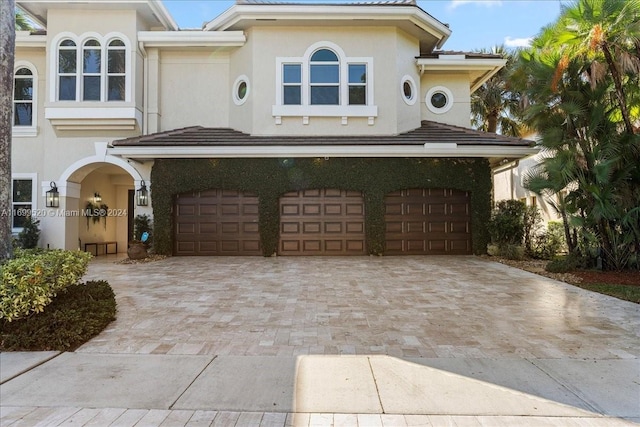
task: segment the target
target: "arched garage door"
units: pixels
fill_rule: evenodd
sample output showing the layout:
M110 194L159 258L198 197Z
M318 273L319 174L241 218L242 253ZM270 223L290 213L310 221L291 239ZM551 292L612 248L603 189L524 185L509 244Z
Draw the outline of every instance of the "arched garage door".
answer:
M335 189L314 189L287 193L280 198L280 239L278 253L283 255L366 255L364 219L364 199L360 192Z
M386 255L432 254L472 254L471 235L470 196L468 192L450 189L408 189L388 194L385 199Z
M174 210L174 255L262 255L258 225L258 197L250 193L243 193L238 191L214 189L200 192L184 193L176 196Z

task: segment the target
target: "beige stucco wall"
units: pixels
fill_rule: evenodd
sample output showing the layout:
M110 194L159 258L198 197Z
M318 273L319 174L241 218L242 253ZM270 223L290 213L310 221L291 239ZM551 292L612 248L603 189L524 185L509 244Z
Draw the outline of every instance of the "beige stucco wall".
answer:
M425 72L420 79L421 83L421 115L423 120L429 120L459 126L470 128L470 116L471 112L470 103L470 86L468 73L464 72L439 73L431 72ZM448 112L441 114L436 114L427 109L425 97L429 90L436 86L443 86L450 90L453 96L453 106Z
M230 88L228 66L229 61L227 53L215 53L206 50L188 51L172 51L161 51L159 64L161 130L167 130L198 125L208 127L227 127L229 122L228 109L230 93Z

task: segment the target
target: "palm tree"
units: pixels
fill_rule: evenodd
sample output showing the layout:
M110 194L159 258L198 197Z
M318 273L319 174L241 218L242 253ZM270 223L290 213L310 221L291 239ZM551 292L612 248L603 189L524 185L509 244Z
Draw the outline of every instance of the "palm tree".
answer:
M558 76L562 74L562 67L566 66L569 58L582 59L589 68L584 71L592 86L605 82L605 74L609 73L615 88L615 94L626 132L630 134L634 134L634 127L625 90L625 79L627 75L637 76L640 71L640 6L640 0L580 0L567 7L563 7L562 15L556 25L552 27L548 40L550 45L562 50L564 60L559 63Z
M11 149L13 104L12 100L13 94L13 79L15 55L15 0L2 0L0 4L0 28L4 29L0 33L0 214L0 260L12 258L11 217L12 200L11 187Z
M26 17L21 11L17 10L15 14L15 27L16 31L31 31L34 29L30 22Z
M518 120L521 105L519 94L513 91L509 84L507 77L517 57L516 53L506 50L504 46L496 46L489 51L481 49L478 53L498 55L507 60L507 64L472 94L471 103L472 124L476 129L494 133L499 132L504 135L515 136L521 136L524 130L522 121Z

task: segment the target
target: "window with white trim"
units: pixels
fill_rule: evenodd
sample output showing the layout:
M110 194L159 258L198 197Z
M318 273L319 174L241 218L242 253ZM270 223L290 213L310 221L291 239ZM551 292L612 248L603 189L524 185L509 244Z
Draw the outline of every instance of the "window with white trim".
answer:
M18 232L23 229L26 217L30 215L35 207L34 199L36 194L34 182L34 178L30 177L14 176L12 180L12 232Z
M65 38L58 43L57 60L57 101L124 101L126 97L127 73L127 47L123 40L116 38L101 40L97 37L92 37L83 41L79 50L77 42L70 38Z
M29 127L34 126L34 119L33 115L34 109L34 78L33 73L28 67L22 67L17 69L14 77L13 118L13 126Z
M276 57L276 102L271 111L276 118L276 124L281 124L281 116L300 116L304 118L303 123L308 123L308 117L318 116L331 117L341 117L345 125L348 117L369 117L369 123L373 125L373 120L377 115L377 108L374 104L373 93L373 57L348 57L340 47L330 42L318 42L308 48L303 57Z

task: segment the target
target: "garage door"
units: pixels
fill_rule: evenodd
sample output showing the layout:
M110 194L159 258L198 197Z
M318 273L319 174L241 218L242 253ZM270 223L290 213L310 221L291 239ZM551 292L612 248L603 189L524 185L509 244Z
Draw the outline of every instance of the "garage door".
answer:
M409 189L388 194L385 200L386 248L385 254L471 254L471 221L469 205L469 192L449 189Z
M364 201L361 193L357 192L334 189L318 189L287 193L280 198L280 232L279 255L362 255L366 252L364 222Z
M174 239L174 255L261 255L260 239L258 227L258 200L257 195L230 190L214 190L181 194L176 197L174 213L175 234Z

